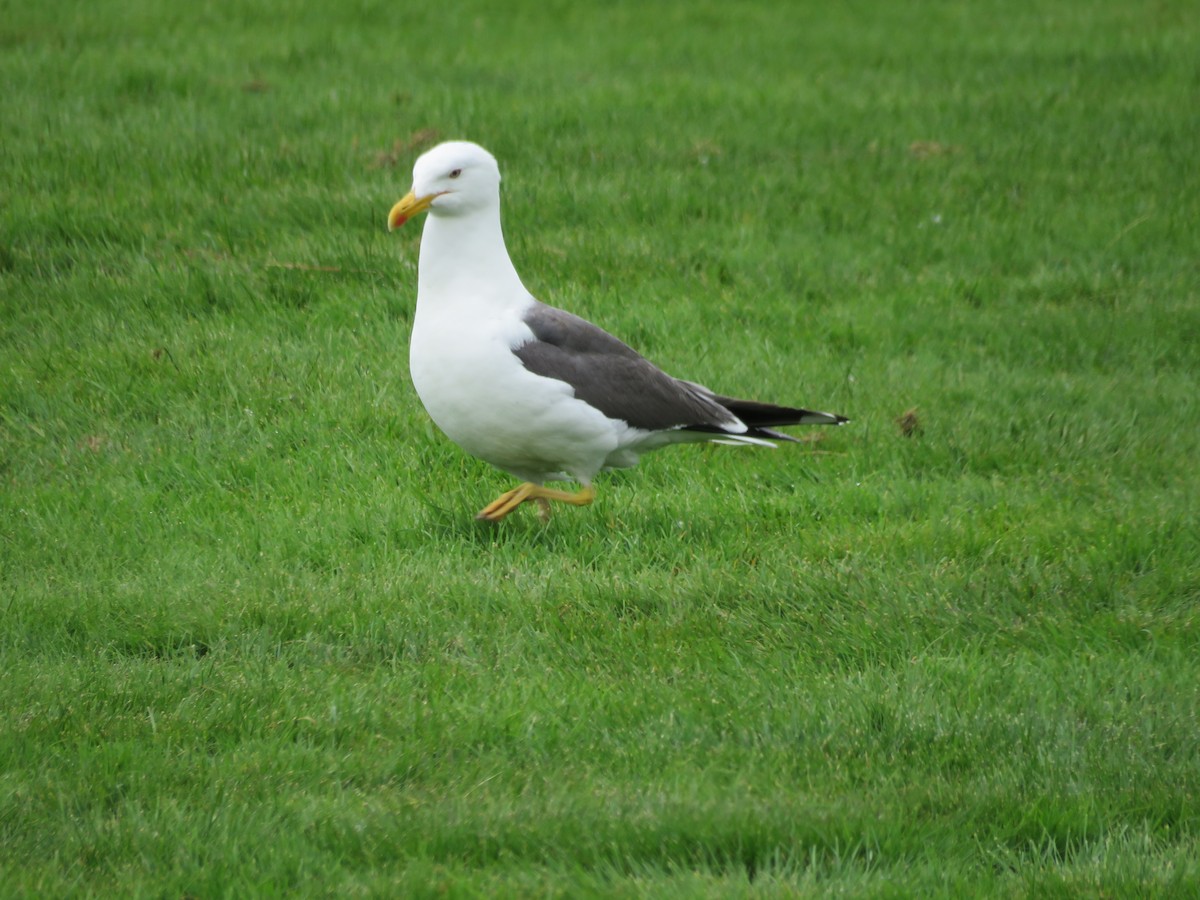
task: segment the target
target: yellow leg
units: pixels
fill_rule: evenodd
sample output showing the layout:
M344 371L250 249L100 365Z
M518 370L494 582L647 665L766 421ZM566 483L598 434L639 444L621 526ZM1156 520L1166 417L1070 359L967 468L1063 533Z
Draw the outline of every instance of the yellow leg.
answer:
M539 516L544 521L549 519L549 501L557 501L579 506L588 505L594 500L595 492L591 486L585 486L577 494L548 488L526 482L500 496L477 514L476 519L498 522L523 503L535 500L539 509Z

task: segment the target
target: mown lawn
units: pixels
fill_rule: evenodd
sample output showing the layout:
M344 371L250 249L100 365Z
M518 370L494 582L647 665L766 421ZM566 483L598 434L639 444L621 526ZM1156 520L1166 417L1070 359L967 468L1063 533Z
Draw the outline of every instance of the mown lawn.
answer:
M157 3L0 3L0 896L907 896L1185 896L1200 889L1200 167L1200 22L1188 2L653 3ZM452 136L480 141L502 161L507 243L538 297L596 320L671 371L723 391L847 413L854 423L775 451L675 448L599 481L596 505L480 526L471 515L512 481L450 445L427 421L406 374L420 223L388 236L383 222L421 150Z

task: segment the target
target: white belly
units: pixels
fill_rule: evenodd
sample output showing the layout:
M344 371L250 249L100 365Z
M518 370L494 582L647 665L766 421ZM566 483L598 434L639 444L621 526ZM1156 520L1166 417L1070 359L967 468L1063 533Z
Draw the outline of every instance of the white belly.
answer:
M489 321L472 321L466 329L448 317L425 315L418 309L410 345L410 371L416 391L434 422L452 440L468 452L523 479L537 482L569 477L586 482L603 467L610 453L617 449L619 433L626 429L577 399L568 384L529 373L511 351L531 334L516 315L499 316Z

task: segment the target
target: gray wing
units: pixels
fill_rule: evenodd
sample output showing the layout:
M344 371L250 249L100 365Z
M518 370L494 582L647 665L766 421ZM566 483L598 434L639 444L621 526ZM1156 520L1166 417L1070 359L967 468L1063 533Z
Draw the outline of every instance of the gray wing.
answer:
M738 432L744 429L739 420L704 388L669 376L621 341L580 317L536 301L523 318L535 338L512 351L530 372L570 384L577 397L612 418L622 420L637 428L652 431L680 428L700 428L705 430Z

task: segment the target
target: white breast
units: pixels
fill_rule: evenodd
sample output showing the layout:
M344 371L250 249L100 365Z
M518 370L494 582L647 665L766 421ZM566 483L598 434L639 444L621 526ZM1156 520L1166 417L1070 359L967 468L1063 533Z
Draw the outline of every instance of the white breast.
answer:
M576 398L569 385L528 372L511 350L533 337L520 318L520 310L497 311L483 303L449 316L441 306L418 304L410 347L410 370L416 391L436 425L452 440L468 452L523 479L540 482L568 477L588 482L617 447L619 434L625 428ZM461 319L464 314L472 315L467 328Z

